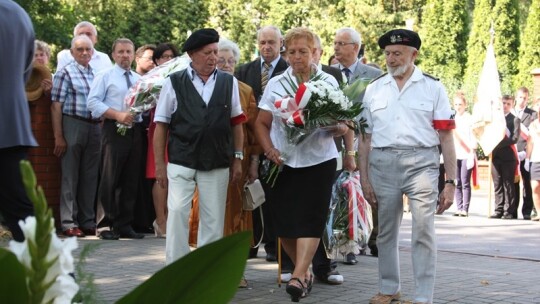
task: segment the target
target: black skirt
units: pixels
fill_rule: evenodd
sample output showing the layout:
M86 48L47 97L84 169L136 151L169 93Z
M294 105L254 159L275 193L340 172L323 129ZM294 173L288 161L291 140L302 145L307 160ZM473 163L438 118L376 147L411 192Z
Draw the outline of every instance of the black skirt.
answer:
M279 175L273 188L269 192L269 202L272 210L275 230L278 237L291 238L310 237L321 238L327 219L332 190L332 186L335 180L335 175L337 163L336 159L332 159L313 166L301 168L293 168L285 166Z

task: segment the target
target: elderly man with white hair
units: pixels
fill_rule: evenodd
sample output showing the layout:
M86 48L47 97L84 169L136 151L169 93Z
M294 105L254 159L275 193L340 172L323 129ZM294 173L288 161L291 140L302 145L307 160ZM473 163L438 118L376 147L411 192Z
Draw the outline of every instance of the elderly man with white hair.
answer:
M97 31L94 25L87 21L82 21L77 24L74 29L73 33L74 37L81 35L85 35L89 37L94 47L98 41L98 36ZM112 62L108 55L104 53L99 51L94 48L90 64L96 73L109 68L112 67ZM60 71L66 65L75 60L72 55L70 50L63 50L58 53L57 58L57 67L56 71Z
M64 235L82 237L86 235L95 235L95 219L94 204L97 187L100 154L101 148L100 142L101 130L100 125L101 119L92 117L87 105L87 99L94 76L94 71L90 63L93 53L93 43L87 35L79 35L72 39L70 51L75 60L67 65L55 74L53 85L51 110L55 143L54 154L61 159L62 176L61 185L60 208L61 225Z

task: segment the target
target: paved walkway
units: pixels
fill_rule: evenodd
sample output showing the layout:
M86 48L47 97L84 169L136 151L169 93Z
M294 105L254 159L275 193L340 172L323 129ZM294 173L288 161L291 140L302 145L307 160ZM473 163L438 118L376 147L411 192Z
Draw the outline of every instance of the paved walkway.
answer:
M443 215L435 217L438 236L438 254L436 286L434 303L540 303L540 247L536 241L539 237L540 225L537 221L487 219L487 187L474 192L469 218L453 217L453 207ZM102 241L94 237L80 238L80 247L90 244L99 244L87 262L87 270L93 274L100 296L105 303L112 303L141 283L164 265L164 254L165 240L148 235L142 240ZM369 256L359 256L357 265L351 266L339 263L338 269L345 278L345 284L334 286L316 282L311 294L300 303L368 303L369 298L377 293L377 258ZM279 288L277 284L277 264L264 261L264 251L260 249L259 258L247 260L246 277L249 283L249 288L239 289L231 303L291 303L284 287ZM410 214L404 214L400 240L400 249L402 288L403 299L412 300L413 288L410 243L410 235L411 223Z

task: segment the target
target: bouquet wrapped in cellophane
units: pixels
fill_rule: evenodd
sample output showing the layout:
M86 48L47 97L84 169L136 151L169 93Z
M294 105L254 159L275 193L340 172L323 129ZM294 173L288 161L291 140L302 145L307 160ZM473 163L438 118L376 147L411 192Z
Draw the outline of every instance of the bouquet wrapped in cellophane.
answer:
M173 73L187 68L191 61L187 55L182 55L184 56L177 57L163 64L156 67L140 78L128 91L124 99L124 102L127 108L134 115L136 115L149 110L155 107L162 87L166 78ZM117 123L118 131L119 134L124 135L131 126Z
M358 171L353 172L343 171L338 178L333 187L328 219L326 228L322 238L328 258L334 259L340 256L345 256L350 253L359 254L366 247L373 227L372 212L371 207L364 198L360 182L360 175Z
M343 92L340 88L333 86L323 78L324 76L320 74L307 81L298 85L290 77L286 76L283 79L286 83L282 85L286 93L282 98L274 101L274 108L275 116L280 117L282 126L285 130L287 139L289 146L294 146L300 143L311 134L317 130L327 128L332 129L340 122L345 122L348 127L354 130L363 129L365 120L357 120L362 110L362 103L353 103ZM280 170L279 166L272 164L266 181L269 183L274 184ZM286 159L287 155L287 151L280 151L283 158Z

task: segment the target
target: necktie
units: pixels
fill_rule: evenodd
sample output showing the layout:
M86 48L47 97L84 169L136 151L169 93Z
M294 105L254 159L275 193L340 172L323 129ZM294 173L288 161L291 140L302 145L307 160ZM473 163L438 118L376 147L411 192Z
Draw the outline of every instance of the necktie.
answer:
M263 68L261 74L261 87L263 93L264 91L269 79L269 70L271 66L271 65L265 62L263 64Z
M351 72L348 68L344 68L343 70L342 68L342 71L345 75L347 79L347 84L349 84L351 73Z
M128 89L131 88L132 84L130 78L130 73L131 72L127 71L124 73L126 80L126 82Z

